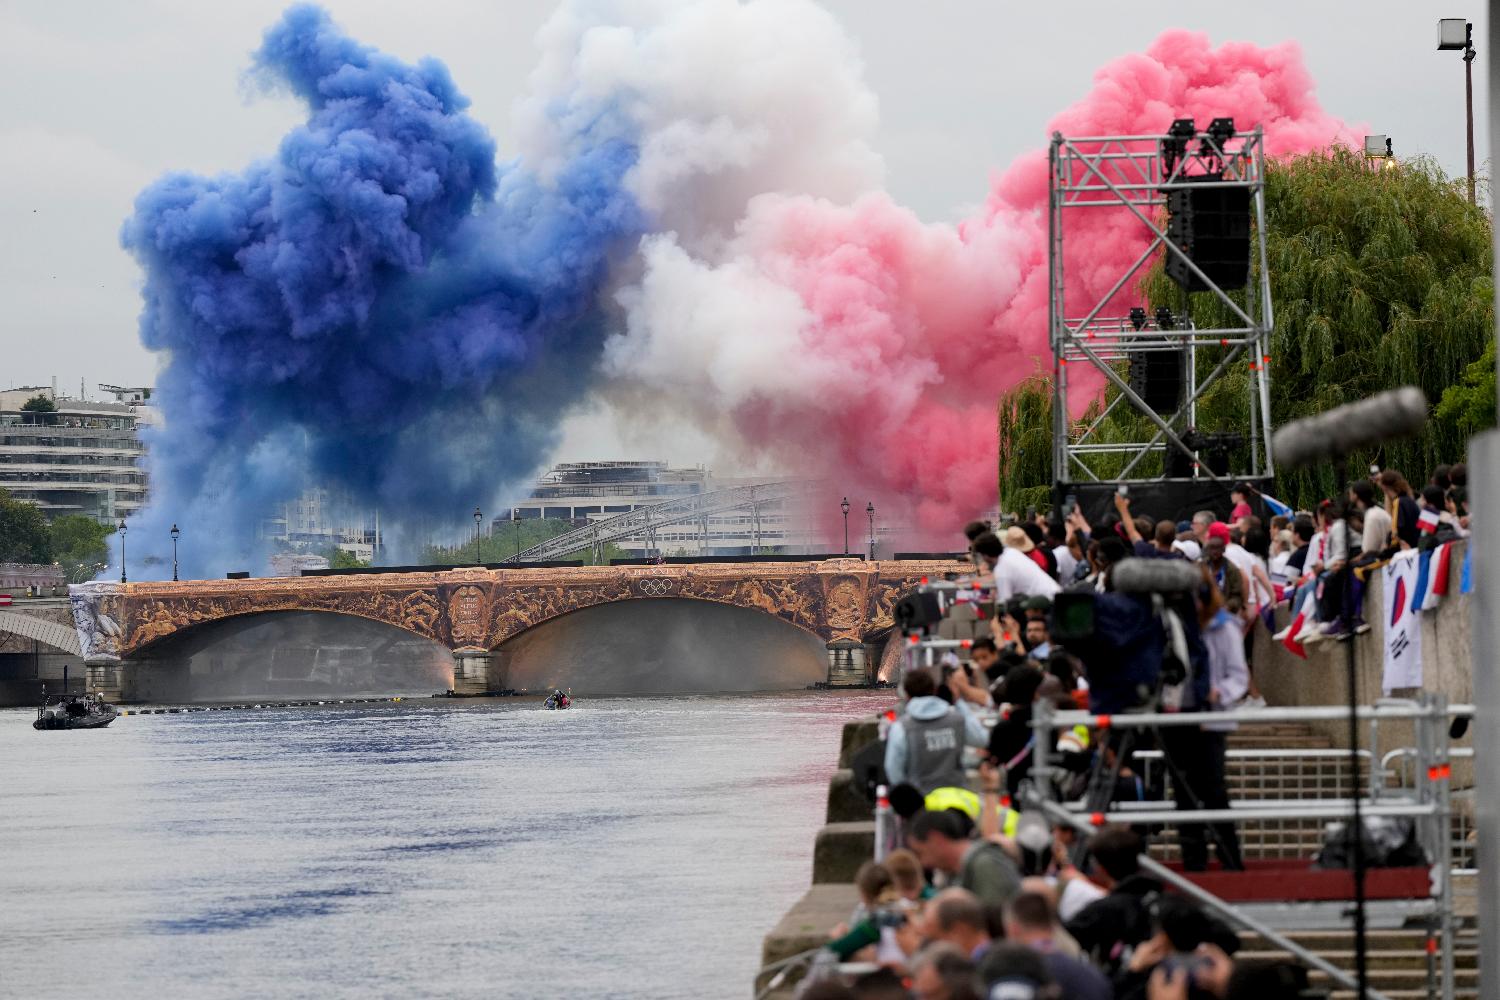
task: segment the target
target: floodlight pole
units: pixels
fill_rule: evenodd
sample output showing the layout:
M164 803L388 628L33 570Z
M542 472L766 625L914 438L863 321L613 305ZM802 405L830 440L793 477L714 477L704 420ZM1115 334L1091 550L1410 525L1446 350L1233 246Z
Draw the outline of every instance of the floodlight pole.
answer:
M1466 25L1466 45L1463 56L1466 69L1466 119L1467 141L1467 170L1469 197L1471 204L1476 204L1475 153L1473 109L1473 64L1476 54L1472 41L1472 22Z

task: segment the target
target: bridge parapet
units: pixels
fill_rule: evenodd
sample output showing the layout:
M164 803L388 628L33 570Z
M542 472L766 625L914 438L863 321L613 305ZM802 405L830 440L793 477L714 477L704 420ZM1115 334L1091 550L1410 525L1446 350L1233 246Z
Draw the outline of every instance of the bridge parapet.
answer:
M838 558L832 560L677 565L495 569L463 568L434 572L142 583L96 582L70 587L73 617L84 658L96 665L131 658L156 643L203 624L239 616L276 611L318 611L362 617L389 624L445 646L459 654L464 673L483 655L538 624L587 607L636 599L682 599L706 601L757 610L816 635L833 649L868 642L893 626L892 609L901 594L924 578L968 570L967 565L944 560L871 562Z

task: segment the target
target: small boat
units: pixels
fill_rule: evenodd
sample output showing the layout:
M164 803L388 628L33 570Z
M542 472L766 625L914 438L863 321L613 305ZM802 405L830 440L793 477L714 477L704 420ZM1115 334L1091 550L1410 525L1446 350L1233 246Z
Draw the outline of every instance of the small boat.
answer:
M544 703L544 708L551 710L559 710L571 708L571 698L569 694L560 689L554 689L554 691L549 695Z
M38 730L63 729L89 729L107 727L118 715L116 708L96 694L73 695L59 694L45 697L43 705L39 707L33 727Z

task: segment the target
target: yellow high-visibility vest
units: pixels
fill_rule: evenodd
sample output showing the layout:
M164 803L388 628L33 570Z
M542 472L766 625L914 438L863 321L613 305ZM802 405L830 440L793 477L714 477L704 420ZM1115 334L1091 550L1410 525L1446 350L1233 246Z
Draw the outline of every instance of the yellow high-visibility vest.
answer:
M968 815L977 824L981 813L981 800L977 794L965 788L946 786L935 789L925 797L924 806L928 811L939 811L945 809L957 809ZM1019 811L1000 805L1000 830L1007 837L1014 838L1020 817Z

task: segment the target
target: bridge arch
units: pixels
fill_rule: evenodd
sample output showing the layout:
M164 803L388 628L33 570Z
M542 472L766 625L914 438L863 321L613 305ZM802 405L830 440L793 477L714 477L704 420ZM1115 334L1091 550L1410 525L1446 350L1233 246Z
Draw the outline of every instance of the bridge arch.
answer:
M696 598L672 597L640 597L599 603L550 617L500 641L493 651L494 668L503 671L506 688L537 691L554 686L573 687L575 694L677 694L800 689L827 678L827 642L819 633L756 608Z
M14 633L76 656L81 655L81 647L75 628L35 616L17 612L0 610L0 632Z
M127 701L217 701L242 699L351 697L430 694L450 688L454 659L445 645L394 624L367 616L317 609L272 609L228 615L195 623L142 645L130 655L131 667L122 682L121 697Z

